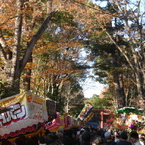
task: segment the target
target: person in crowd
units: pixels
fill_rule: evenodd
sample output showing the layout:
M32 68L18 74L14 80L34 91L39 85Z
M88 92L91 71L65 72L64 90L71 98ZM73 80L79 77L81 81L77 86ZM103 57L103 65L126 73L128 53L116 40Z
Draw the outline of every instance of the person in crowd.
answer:
M114 138L115 136L114 140L117 144L121 139L121 137L119 133L119 132L115 131L114 134Z
M18 145L25 145L27 139L26 138L24 135L19 135L19 137L15 139L15 144Z
M93 138L96 134L97 133L95 128L90 128L90 137Z
M38 145L46 145L46 140L45 136L41 135L38 137Z
M59 141L61 140L57 140L52 143L48 144L49 145L63 145L65 144L61 144L63 143Z
M36 136L32 136L31 139L33 139L36 145L39 145L38 138L39 140L39 135L34 135Z
M0 145L11 145L13 144L9 141L5 139L2 139L1 144Z
M117 143L113 141L112 135L111 132L108 131L104 133L104 138L105 136L106 141L105 145L116 145Z
M91 145L105 145L104 139L100 137L98 135L94 136L91 140Z
M28 138L26 141L25 145L37 145L33 139L32 138Z
M78 145L82 144L82 134L83 134L85 130L86 129L82 128L81 127L80 132L77 132L78 138L77 143Z
M90 145L90 137L91 139L90 132L87 130L85 130L82 134L82 141L81 145Z
M120 137L121 137L120 141L116 144L118 145L132 145L131 142L127 141L128 140L128 136L127 132L123 131L123 133L122 131Z
M78 127L78 130L76 132L76 137L75 135L76 140L78 143L79 145L79 139L80 133L80 129Z
M142 141L144 145L145 143L145 134L141 134L140 137L141 143Z
M62 140L63 136L63 133L61 131L57 131L56 134L59 140Z
M144 145L144 143L143 142L139 140L139 136L137 132L133 131L130 133L130 139L132 143L132 145Z
M97 129L96 134L101 137L104 138L106 138L104 136L105 132L104 129Z
M64 134L62 138L62 143L65 145L76 145L76 144L75 140L73 136L74 136L72 130L68 129L70 130L66 130L65 129Z
M57 141L58 139L57 135L54 133L48 133L46 137L46 144L48 145Z

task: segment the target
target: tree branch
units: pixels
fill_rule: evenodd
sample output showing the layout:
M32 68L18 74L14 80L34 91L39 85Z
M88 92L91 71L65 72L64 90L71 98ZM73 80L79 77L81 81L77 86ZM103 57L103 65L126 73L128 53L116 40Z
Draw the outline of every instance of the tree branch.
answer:
M0 22L0 26L5 24L10 20L15 18L19 16L13 16L15 17L8 18L5 22L1 23Z
M22 63L20 67L21 72L24 68L29 58L34 46L41 36L47 27L47 26L49 22L56 12L55 10L54 12L50 13L50 14L45 20L36 34L34 35L29 44L26 51L22 60Z

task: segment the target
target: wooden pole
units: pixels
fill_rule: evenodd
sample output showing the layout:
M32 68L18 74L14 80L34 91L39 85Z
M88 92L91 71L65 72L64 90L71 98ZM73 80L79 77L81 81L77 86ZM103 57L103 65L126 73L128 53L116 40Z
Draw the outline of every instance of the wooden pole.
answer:
M101 130L104 126L104 112L102 111L100 112L101 118L101 125L100 123Z

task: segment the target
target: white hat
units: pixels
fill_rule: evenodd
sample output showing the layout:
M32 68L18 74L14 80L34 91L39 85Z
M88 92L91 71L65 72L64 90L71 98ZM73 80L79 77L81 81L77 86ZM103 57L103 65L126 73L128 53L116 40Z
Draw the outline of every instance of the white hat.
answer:
M84 127L83 129L82 127L80 131L85 131Z
M108 139L111 137L111 132L105 132L104 136L107 140Z

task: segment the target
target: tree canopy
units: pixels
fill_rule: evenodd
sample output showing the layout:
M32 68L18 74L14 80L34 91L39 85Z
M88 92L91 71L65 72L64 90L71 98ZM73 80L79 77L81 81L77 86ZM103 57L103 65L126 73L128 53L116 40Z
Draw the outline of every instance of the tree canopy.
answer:
M117 103L118 108L125 106L141 106L145 98L144 92L145 87L144 58L144 8L142 7L144 3L142 0L133 2L129 0L106 0L106 6L98 5L99 1L93 2L89 0L49 0L38 0L40 1L32 0L2 0L0 3L0 17L1 21L0 26L0 69L1 73L0 80L1 89L0 93L2 98L4 98L14 94L19 93L21 89L34 91L37 94L52 98L59 103L62 111L70 102L70 99L76 106L76 101L72 101L80 97L83 102L83 95L81 86L79 84L79 79L87 77L85 75L87 69L93 68L95 73L98 77L98 80L102 82L102 80L109 85L110 96L114 96L113 100ZM83 58L83 61L80 61L80 53L85 50L89 52L87 56ZM98 102L103 101L96 98ZM133 100L138 97L138 101ZM93 65L88 64L92 61Z

